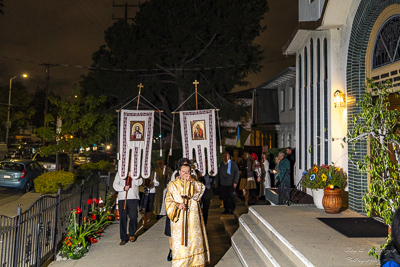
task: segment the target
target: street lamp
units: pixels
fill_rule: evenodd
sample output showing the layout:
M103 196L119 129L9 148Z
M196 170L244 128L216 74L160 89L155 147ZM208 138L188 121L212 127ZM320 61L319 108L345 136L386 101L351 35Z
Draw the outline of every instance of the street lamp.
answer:
M6 127L6 135L5 142L7 146L8 144L8 142L9 130L11 126L10 119L11 100L11 96L12 84L13 79L17 78L19 76L15 76L11 78L10 77L9 93L8 110L7 120ZM23 74L21 75L23 78L27 78L28 76L27 74Z

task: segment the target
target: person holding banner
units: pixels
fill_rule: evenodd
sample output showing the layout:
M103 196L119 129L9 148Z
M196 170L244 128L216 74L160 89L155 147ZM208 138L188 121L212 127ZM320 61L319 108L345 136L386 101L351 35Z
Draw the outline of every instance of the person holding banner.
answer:
M124 180L117 172L115 178L113 185L114 190L118 193L118 204L120 216L120 238L121 240L120 245L125 245L128 241L135 242L136 238L135 234L137 230L138 213L139 197L139 187L143 182L142 178L135 179L131 178L131 173L129 170L128 175ZM130 220L129 223L129 238L127 232L127 224L128 216Z
M154 214L157 215L157 219L159 219L163 216L166 215L165 212L165 207L163 207L163 201L166 193L166 189L167 185L171 179L171 176L173 172L171 168L164 164L163 158L162 160L161 158L157 160L157 167L155 170L159 182L159 186L157 187L156 188L155 194L154 209Z
M210 261L210 255L206 231L200 207L200 201L205 189L204 184L194 180L191 176L191 169L189 164L183 164L179 171L179 177L169 184L165 201L167 214L171 221L172 253L172 266L203 266Z
M139 190L143 191L144 192L139 195L141 195L140 206L140 212L143 216L143 227L144 231L148 230L148 224L147 224L150 219L151 212L153 212L154 208L154 202L156 193L156 189L159 185L158 177L156 172L152 170L150 177L146 179L144 179L144 181L142 185Z

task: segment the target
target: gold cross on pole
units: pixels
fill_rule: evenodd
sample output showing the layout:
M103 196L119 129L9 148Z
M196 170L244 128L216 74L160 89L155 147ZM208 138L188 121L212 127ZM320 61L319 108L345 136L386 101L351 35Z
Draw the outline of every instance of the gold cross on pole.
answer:
M198 110L198 101L197 90L197 86L199 83L196 79L193 83L195 86L195 91L196 95L195 93L196 103L196 110Z
M141 91L141 89L144 87L141 82L138 86L139 88L138 98L137 105L137 111L139 107L139 106Z

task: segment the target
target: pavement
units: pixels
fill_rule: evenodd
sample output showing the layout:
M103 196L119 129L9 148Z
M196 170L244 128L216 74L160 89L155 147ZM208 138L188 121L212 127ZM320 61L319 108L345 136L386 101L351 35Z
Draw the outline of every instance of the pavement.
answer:
M37 199L39 199L42 194L34 192L34 190L29 192L22 195L21 197L6 203L1 204L0 207L0 215L4 215L10 217L16 216L17 214L18 206L20 203L22 210L22 212L29 208Z
M89 266L135 266L139 267L144 266L156 266L160 267L165 266L171 266L171 263L166 260L169 249L168 238L163 234L165 225L165 217L163 217L147 231L138 237L136 242L129 242L123 246L119 245L120 240L119 235L119 221L116 221L106 229L99 240L99 242L92 245L88 253L86 253L84 257L78 260L55 261L50 264L51 267Z
M78 260L71 260L55 261L50 264L51 267L89 266L128 266L132 267L151 266L155 266L159 267L166 266L171 266L171 263L166 260L169 250L168 237L164 235L165 223L166 218L165 216L158 220L152 215L149 222L150 227L146 232L140 227L142 222L138 222L137 241L133 242L128 242L126 245L120 246L119 227L119 220L116 220L113 224L106 228L98 242L92 245L88 253L82 258ZM225 230L221 223L220 217L235 217L232 215L221 215L223 209L219 207L221 203L218 196L214 196L210 206L208 223L206 228L211 252L211 262L208 266L215 266L228 250L231 246L229 236L225 235Z
M256 205L251 207L264 218L287 240L316 266L376 266L377 262L367 255L368 249L373 246L377 247L384 242L384 238L347 238L319 221L317 217L362 217L364 216L346 209L337 215L330 215L321 210L316 209L313 205L297 206L280 206ZM107 228L98 243L93 244L89 251L82 259L76 260L55 261L49 264L53 267L72 266L148 266L172 266L166 259L168 252L168 238L164 235L165 217L158 220L153 215L149 221L150 229L146 231L139 229L137 241L123 246L119 246L119 221L117 220ZM225 235L225 229L221 223L221 219L227 221L235 221L233 215L221 215L223 210L218 206L222 203L215 195L210 207L207 231L211 253L211 262L208 266L239 266L236 255L232 251L229 235ZM41 194L29 192L18 199L0 207L0 215L15 216L19 203L25 211ZM238 199L238 206L243 205L242 201Z

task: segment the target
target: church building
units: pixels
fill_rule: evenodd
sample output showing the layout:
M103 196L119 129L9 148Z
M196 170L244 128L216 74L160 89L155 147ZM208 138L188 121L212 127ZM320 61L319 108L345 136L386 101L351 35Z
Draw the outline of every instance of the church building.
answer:
M376 82L392 80L395 91L400 89L400 0L299 0L299 21L288 42L283 48L283 54L296 55L296 184L301 178L302 172L310 168L315 164L334 164L343 168L348 175L349 208L354 211L364 213L364 207L362 197L368 186L368 175L360 173L349 159L352 152L353 161L361 160L368 152L367 142L359 143L356 147L356 153L351 151L342 140L351 126L352 116L359 113L361 109L356 105L365 91L364 84L367 78L372 78Z

